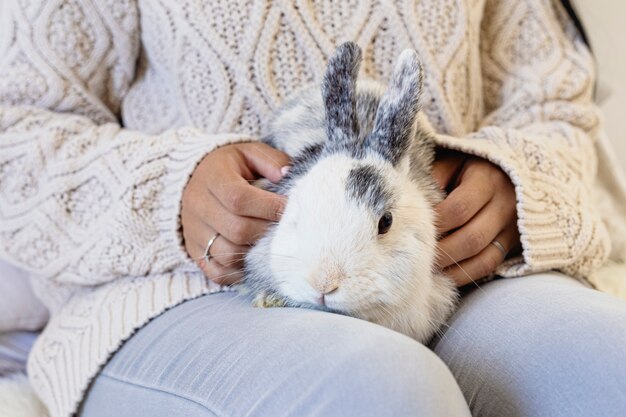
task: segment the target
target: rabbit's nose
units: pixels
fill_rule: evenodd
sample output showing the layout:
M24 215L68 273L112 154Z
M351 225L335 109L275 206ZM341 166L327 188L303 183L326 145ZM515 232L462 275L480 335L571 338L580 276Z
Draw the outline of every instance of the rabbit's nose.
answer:
M333 292L338 289L339 285L338 284L336 285L330 286L318 291L322 294L321 295L317 300L318 304L326 306L326 295L327 295Z
M332 282L320 289L320 294L321 292L322 296L329 294L338 289L339 285L339 283L337 282Z
M310 279L310 284L322 297L335 291L339 288L340 284L344 277L343 273L339 271L332 271L334 272L319 275L315 276Z

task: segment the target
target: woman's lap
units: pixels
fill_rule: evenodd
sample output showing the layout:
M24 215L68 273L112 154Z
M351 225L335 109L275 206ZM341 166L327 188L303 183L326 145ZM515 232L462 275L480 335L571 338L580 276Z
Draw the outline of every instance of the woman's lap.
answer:
M468 401L473 416L608 416L623 415L626 410L626 305L624 301L588 288L569 277L556 273L546 273L521 278L496 280L466 295L458 311L448 322L449 328L441 339L430 345L449 367Z
M626 345L626 303L586 288L569 278L554 274L493 281L465 296L458 312L452 317L443 337L431 346L448 367L427 348L401 335L375 325L346 317L301 309L252 309L247 299L237 298L231 293L206 296L175 307L144 327L118 351L92 386L83 408L83 416L145 416L308 415L467 415L466 400L475 416L565 415L608 415L626 405L626 394L620 381L626 380L626 360L622 346Z
M118 351L96 380L84 404L82 415L91 417L108 416L156 417L177 415L194 416L261 416L356 415L361 416L414 415L420 411L429 416L470 416L463 396L446 366L431 350L396 332L353 318L311 310L282 308L258 309L251 307L250 300L226 293L206 296L183 304L165 313L143 328Z

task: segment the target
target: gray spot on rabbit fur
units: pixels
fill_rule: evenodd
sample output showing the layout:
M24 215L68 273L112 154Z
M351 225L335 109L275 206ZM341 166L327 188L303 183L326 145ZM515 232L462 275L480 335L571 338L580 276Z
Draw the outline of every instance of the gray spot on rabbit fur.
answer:
M315 143L310 145L306 145L292 160L292 167L286 176L284 176L278 184L270 183L265 188L270 191L285 195L289 189L293 184L295 179L305 174L317 161L322 153L323 147L323 143Z
M392 195L385 185L384 181L375 166L369 165L362 165L351 170L348 175L346 187L348 194L358 202L367 206L377 215L382 215L386 209L390 206Z

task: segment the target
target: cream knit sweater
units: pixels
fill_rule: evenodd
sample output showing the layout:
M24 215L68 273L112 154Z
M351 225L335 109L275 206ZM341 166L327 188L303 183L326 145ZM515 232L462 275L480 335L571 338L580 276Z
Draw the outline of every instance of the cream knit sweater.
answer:
M593 197L596 182L599 115L591 100L594 78L594 61L560 8L549 0L407 0L317 1L295 0L3 0L0 6L0 257L31 272L36 290L52 311L52 319L35 346L28 366L32 383L54 417L66 417L75 411L89 382L112 353L140 326L170 307L213 290L186 255L181 244L179 214L182 191L192 171L205 154L220 145L257 137L271 112L291 92L320 78L326 59L340 40L356 40L365 50L364 74L384 81L401 49L416 48L426 66L425 112L439 133L440 144L490 159L508 173L516 187L523 256L499 268L507 277L556 268L577 277L587 277L608 258L612 246ZM614 192L602 205L612 210L611 229L619 234L626 215L615 201L626 198L602 147L600 183ZM614 255L624 254L623 246L617 246Z

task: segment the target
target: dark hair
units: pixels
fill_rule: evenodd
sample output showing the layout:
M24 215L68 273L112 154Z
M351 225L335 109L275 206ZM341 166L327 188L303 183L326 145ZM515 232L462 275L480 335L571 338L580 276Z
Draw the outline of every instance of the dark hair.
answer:
M588 37L583 25L578 16L575 8L572 4L570 0L561 0L563 6L574 24L580 33L582 38L591 51L591 45L588 39Z

